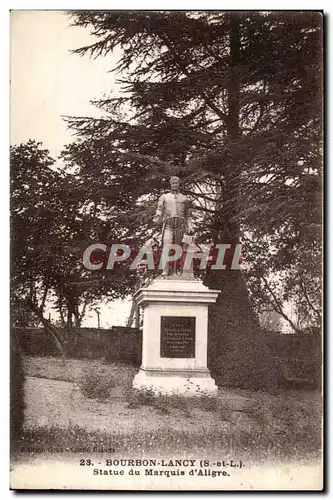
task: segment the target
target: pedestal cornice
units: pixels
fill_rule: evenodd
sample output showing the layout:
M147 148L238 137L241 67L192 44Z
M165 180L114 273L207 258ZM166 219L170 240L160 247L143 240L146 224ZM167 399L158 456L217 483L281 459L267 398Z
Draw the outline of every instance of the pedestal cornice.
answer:
M143 305L150 302L162 302L195 303L207 304L211 303L215 303L220 291L218 290L211 290L199 281L183 281L179 279L171 280L170 279L166 280L156 279L147 287L140 288L135 294L134 297L138 305Z

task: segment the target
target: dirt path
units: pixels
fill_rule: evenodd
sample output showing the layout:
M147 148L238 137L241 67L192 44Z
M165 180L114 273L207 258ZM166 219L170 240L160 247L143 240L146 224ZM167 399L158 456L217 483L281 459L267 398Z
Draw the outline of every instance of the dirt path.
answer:
M190 426L193 433L197 432L203 429L226 428L229 424L221 420L218 415L201 410L197 408L191 409L191 413L186 419L181 411L173 408L171 414L159 414L154 408L147 406L142 406L138 408L129 408L126 400L118 395L104 402L87 399L82 395L78 386L74 383L41 378L27 377L25 384L25 427L29 428L37 426L56 426L66 427L70 424L79 426L89 430L106 430L107 432L128 433L145 430L149 431L168 428L172 431L181 431ZM238 396L229 398L228 404L232 406L235 412L240 411L249 400L244 397ZM241 414L243 420L247 417Z
M63 451L37 453L22 451L20 441L18 455L13 457L11 475L11 488L98 489L181 489L245 490L258 489L321 489L322 467L318 460L306 460L304 454L285 463L272 459L254 460L253 452L258 443L253 442L251 451L244 447L244 436L252 436L252 431L272 423L275 430L280 426L279 414L272 420L258 422L250 411L257 406L264 408L273 401L279 413L294 410L295 400L303 400L300 409L306 408L304 401L310 406L319 398L316 394L289 393L275 396L262 393L225 389L219 390L219 398L229 412L229 417L225 420L218 411L205 411L200 408L191 408L187 416L181 409L171 408L169 413L161 414L156 407L144 406L129 409L127 401L116 388L108 400L101 402L84 397L76 383L37 377L27 376L25 383L25 429L40 427L49 429L54 426L67 429L71 426L77 426L88 431L105 431L114 438L115 447L111 454L88 453L64 447ZM171 459L194 458L198 465L203 457L211 462L227 458L242 459L246 464L246 468L234 470L228 477L149 477L143 467L138 476L129 476L129 470L124 470L124 476L94 474L94 469L102 467L107 456L111 458L144 458ZM144 436L153 432L159 439L163 436L163 445L153 442L144 444ZM171 436L177 436L178 431L185 441L173 447L168 447ZM231 443L227 446L223 439L233 433L242 440L238 443ZM30 439L24 443L25 447L43 447L45 443ZM213 433L213 438L202 448L205 431ZM94 464L90 467L80 467L80 460L89 458ZM220 441L216 440L218 433L222 437ZM302 422L298 418L298 428ZM116 435L121 435L119 442Z

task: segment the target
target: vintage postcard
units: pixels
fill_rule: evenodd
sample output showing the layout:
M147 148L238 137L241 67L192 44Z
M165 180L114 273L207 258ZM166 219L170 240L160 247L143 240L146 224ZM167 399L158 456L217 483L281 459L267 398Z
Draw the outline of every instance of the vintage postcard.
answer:
M323 119L323 11L127 11L105 10L54 11L12 10L11 15L11 133L10 156L11 207L11 325L10 338L11 448L10 481L12 490L318 490L323 488L323 442L322 233Z

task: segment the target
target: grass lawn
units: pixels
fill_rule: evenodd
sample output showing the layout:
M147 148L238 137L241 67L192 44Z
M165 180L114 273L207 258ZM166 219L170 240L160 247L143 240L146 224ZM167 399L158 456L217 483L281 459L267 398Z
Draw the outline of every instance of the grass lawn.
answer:
M100 360L80 359L66 359L51 357L23 357L23 367L26 376L36 377L77 383L87 374L95 374L102 378L111 375L115 380L118 386L122 387L131 385L134 376L138 370L131 366L113 363L112 362L104 363Z
M176 396L151 397L149 393L140 393L131 389L131 384L137 369L124 365L88 360L24 357L23 364L26 377L25 388L25 418L24 431L17 446L50 446L63 448L79 447L92 448L97 446L114 449L119 453L135 452L140 454L165 453L223 453L227 456L247 456L254 461L293 459L298 460L320 456L321 444L321 396L319 392L298 390L281 391L273 395L260 391L254 392L238 389L220 388L217 398L206 397L188 398Z

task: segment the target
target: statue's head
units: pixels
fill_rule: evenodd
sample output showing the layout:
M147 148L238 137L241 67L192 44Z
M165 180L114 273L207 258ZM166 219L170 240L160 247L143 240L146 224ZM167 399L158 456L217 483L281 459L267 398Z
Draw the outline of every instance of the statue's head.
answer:
M178 190L180 186L180 181L179 177L175 176L173 176L170 178L170 182L171 190L175 191L179 191Z

